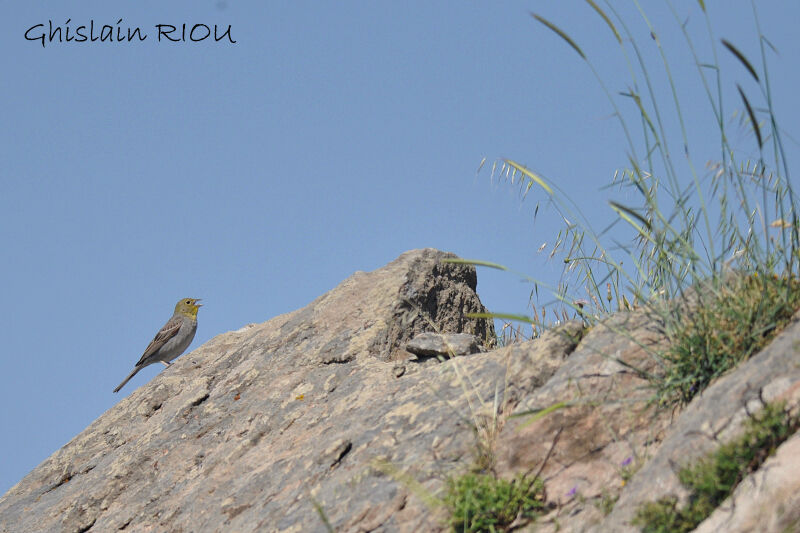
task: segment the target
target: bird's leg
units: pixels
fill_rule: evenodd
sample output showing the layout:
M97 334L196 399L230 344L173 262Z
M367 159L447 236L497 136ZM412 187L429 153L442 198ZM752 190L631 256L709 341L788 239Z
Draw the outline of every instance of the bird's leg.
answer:
M161 361L160 362L166 366L164 367L168 367L171 366L172 363L171 362Z

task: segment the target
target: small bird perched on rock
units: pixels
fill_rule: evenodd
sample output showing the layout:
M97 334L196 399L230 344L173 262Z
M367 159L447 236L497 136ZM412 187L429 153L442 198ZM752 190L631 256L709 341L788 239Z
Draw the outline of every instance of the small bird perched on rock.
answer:
M142 356L130 374L112 392L117 392L144 367L157 362L161 362L166 366L170 366L170 362L182 354L191 343L195 335L197 327L197 313L202 304L198 303L201 299L185 298L177 302L173 315L161 329L147 347Z

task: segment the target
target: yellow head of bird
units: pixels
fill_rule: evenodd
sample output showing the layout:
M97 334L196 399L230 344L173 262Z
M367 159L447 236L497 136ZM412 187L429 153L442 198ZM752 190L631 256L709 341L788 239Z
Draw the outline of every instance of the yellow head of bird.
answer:
M179 314L191 317L196 319L198 311L202 304L198 303L201 299L189 298L184 298L179 300L175 307L175 314Z

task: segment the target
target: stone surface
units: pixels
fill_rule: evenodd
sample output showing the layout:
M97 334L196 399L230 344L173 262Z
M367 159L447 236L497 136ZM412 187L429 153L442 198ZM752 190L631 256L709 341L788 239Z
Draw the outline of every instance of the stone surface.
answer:
M375 466L379 458L410 472L432 491L441 483L441 475L471 453L472 431L459 380L450 363L437 366L435 371L414 370L396 379L389 361L405 342L424 330L493 335L492 325L464 316L469 312L486 312L474 291L477 279L474 267L440 262L453 255L427 249L407 253L375 272L355 274L303 309L217 337L183 357L103 415L0 498L0 528L1 532L82 531L325 531L313 504L316 500L338 531L362 531L382 527L409 532L436 526L436 519L419 500L410 501L404 488ZM491 397L505 369L487 360L475 382L476 397Z
M447 334L443 334L431 332L425 332L417 335L407 343L405 349L409 352L421 358L428 357L438 357L447 358L453 356L468 355L480 352L481 340L478 336L463 333Z
M656 409L651 401L654 392L637 370L647 372L657 369L653 351L666 345L654 321L641 312L620 313L591 329L546 383L524 396L515 413L553 411L538 419L531 416L510 419L497 440L498 472L507 478L520 471L540 471L546 480L547 500L557 508L527 528L531 531L620 532L639 531L629 524L640 504L668 495L687 496L677 477L678 469L739 434L743 421L766 401L787 400L791 406L800 404L800 311L778 337L761 352L713 384L681 412ZM784 519L773 518L776 527L795 523L796 493L780 476L773 476L774 482L760 485L772 500L762 508L771 509ZM745 504L734 498L736 508L742 507L740 516L729 513L723 529L715 529L721 518L716 518L707 531L749 531L747 513L758 514L756 501ZM602 503L619 498L608 517L601 512ZM756 495L746 491L744 498L756 500Z
M540 471L546 482L547 500L558 507L536 523L535 531L577 531L604 518L597 507L602 498L615 496L621 491L624 472L643 461L649 449L662 439L669 422L669 413L656 411L649 403L652 393L643 377L618 361L622 360L642 370L652 370L654 363L651 353L665 342L645 314L629 312L616 315L588 331L566 361L552 363L552 377L525 394L514 410L517 415L531 414L510 419L500 436L497 449L498 471L504 477L512 477L515 472ZM533 415L553 410L540 418Z
M626 486L611 514L592 531L600 532L607 531L633 532L639 530L629 525L639 505L646 501L653 501L671 494L685 499L685 491L677 479L679 469L734 437L740 432L749 412L754 412L763 405L763 401L793 400L800 385L800 313L796 313L791 322L766 348L714 383L692 401L670 426L663 442Z
M716 533L722 531L729 533L750 533L756 531L763 533L780 533L800 531L800 461L800 435L796 435L782 444L774 456L768 459L757 472L753 473L738 486L732 497L727 500L707 519L695 529L695 533Z
M654 352L666 346L657 322L640 311L620 313L587 330L579 319L564 323L534 340L429 364L411 359L406 344L426 331L493 337L493 327L465 314L485 311L475 291L476 277L473 267L441 262L452 255L428 249L409 252L377 271L355 274L303 309L220 335L180 359L96 420L0 498L0 532L84 531L257 532L327 532L321 514L337 532L444 531L443 510L436 503L447 476L465 471L479 458L505 478L522 472L543 475L550 512L533 524L519 524L527 531L635 532L629 523L639 504L672 494L685 498L676 476L677 469L740 433L745 418L765 401L782 400L800 406L800 313L766 349L718 380L681 412L655 409L653 392L643 374L658 368ZM732 498L703 523L698 531L790 531L798 528L798 441L796 436L738 487Z

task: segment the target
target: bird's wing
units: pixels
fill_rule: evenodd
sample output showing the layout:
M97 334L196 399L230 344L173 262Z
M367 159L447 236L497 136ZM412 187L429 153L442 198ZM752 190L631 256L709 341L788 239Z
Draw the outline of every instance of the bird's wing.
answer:
M160 349L166 342L177 334L182 324L182 319L178 316L173 316L161 329L147 347L136 366L138 366L145 362L145 360Z

